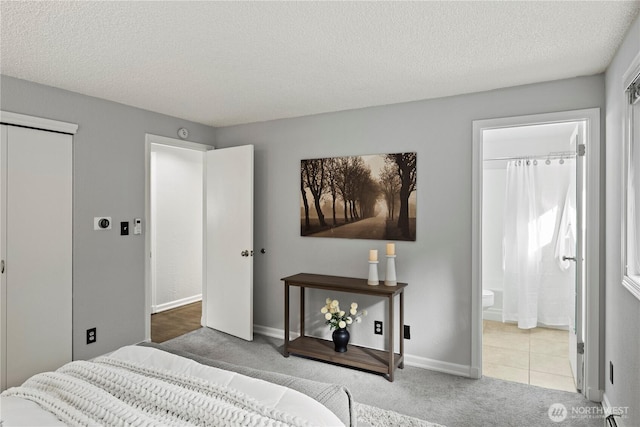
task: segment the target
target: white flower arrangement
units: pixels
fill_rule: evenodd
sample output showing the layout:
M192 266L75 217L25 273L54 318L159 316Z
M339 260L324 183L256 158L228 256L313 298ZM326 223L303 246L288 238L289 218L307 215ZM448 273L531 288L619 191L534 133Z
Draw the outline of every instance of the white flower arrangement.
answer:
M367 311L365 310L358 312L358 304L354 302L351 305L348 313L340 309L339 302L340 301L329 298L326 299L326 304L320 311L324 316L326 321L325 323L330 326L330 330L341 328L345 328L353 323L359 323L362 321L362 317L367 315Z

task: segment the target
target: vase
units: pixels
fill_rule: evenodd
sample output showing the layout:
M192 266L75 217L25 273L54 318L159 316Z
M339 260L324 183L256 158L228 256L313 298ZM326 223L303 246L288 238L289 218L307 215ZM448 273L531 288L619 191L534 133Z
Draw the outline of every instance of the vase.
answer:
M334 343L334 347L336 352L346 352L348 343L350 338L350 334L346 328L337 328L332 334L332 339Z

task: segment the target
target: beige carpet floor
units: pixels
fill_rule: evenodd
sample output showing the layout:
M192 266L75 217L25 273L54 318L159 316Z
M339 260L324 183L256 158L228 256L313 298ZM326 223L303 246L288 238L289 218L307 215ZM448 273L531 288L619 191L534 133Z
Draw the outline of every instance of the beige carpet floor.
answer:
M536 427L540 426L603 427L601 405L587 400L580 394L553 390L485 377L478 380L460 377L408 366L396 372L395 380L392 384L382 376L300 357L292 356L286 358L282 356L283 340L255 334L254 341L249 342L206 328L202 328L163 343L168 348L186 351L209 358L268 371L278 372L319 381L342 384L349 388L357 402L389 410L420 419L450 427L465 426L499 426ZM549 418L549 408L555 404L562 404L567 410L566 418L560 425Z

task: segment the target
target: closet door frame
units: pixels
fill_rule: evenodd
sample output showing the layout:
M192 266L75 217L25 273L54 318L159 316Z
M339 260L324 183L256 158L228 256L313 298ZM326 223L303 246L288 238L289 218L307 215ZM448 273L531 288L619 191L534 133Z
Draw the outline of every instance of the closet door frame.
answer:
M68 134L72 137L77 131L79 125L71 123L4 111L0 111L0 121L2 125L2 140L7 141L9 130L8 126L15 126L37 130ZM1 274L0 299L0 390L5 390L7 377L7 338L6 307L7 299L6 274L4 269ZM4 233L7 229L6 217L7 183L7 142L1 144L0 155L0 170L2 175L0 179L0 227ZM0 240L0 259L6 260L6 240L3 236ZM71 177L73 177L73 162L72 164ZM73 188L71 188L71 198L73 198ZM72 350L70 347L70 355Z

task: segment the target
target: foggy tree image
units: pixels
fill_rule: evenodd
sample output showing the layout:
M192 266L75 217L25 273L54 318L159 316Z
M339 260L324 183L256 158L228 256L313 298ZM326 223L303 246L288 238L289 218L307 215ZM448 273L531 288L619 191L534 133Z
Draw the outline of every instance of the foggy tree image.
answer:
M300 209L301 225L301 235L319 237L357 238L387 240L415 240L416 196L416 153L388 154L301 160L301 205ZM316 209L309 209L311 204Z
M397 172L401 182L400 195L400 210L398 220L398 225L404 237L409 237L411 233L409 222L409 197L416 188L416 166L417 158L416 153L399 153L386 155L389 162L394 162L397 168Z
M336 182L338 192L342 199L343 205L344 223L348 222L347 212L348 212L347 208L349 189L350 175L352 158L350 157L335 158Z
M396 211L396 206L398 206L400 201L399 195L401 184L400 178L394 167L386 163L380 174L380 183L382 195L384 196L388 211L387 214L392 221L395 217Z
M317 159L313 160L302 160L302 177L303 187L307 187L313 196L314 204L321 227L326 225L324 217L320 204L320 201L326 189L326 170L325 166L326 159Z
M336 210L336 206L338 194L338 184L337 179L339 172L337 159L327 159L326 165L327 173L327 183L328 191L331 196L332 208L332 220L333 226L337 226Z
M301 198L303 202L304 208L304 214L305 222L304 229L309 231L310 227L309 212L309 207L305 192L305 180L301 178ZM304 162L305 161L301 162L301 176L304 177Z

